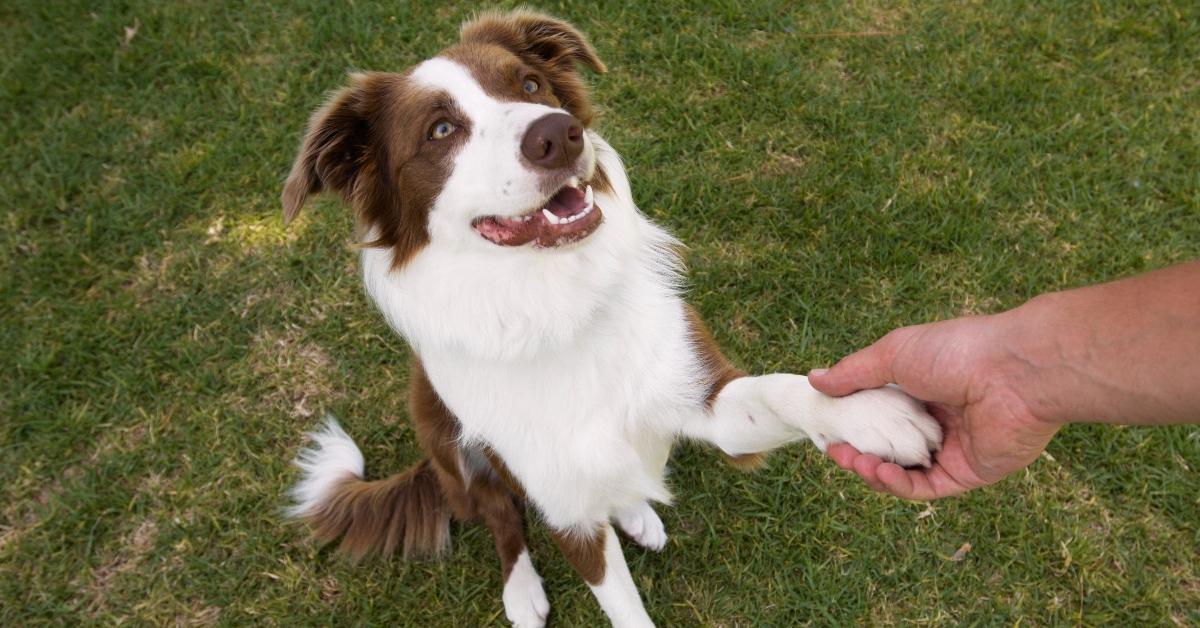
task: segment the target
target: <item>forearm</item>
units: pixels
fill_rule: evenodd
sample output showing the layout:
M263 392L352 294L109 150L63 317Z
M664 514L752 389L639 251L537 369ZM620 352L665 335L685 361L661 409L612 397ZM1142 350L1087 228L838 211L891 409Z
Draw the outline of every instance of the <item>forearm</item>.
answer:
M1118 281L1038 297L1018 308L1002 315L1012 330L1011 375L1033 414L1047 421L1140 424L1200 423L1200 262L1192 262Z

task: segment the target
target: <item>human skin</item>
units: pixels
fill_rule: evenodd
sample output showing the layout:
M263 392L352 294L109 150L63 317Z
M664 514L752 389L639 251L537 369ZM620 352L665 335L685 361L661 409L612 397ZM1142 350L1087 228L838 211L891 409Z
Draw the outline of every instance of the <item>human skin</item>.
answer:
M929 469L905 469L843 444L831 446L827 453L841 467L856 472L870 487L902 498L926 500L950 496L994 482L1034 461L1061 426L1078 421L1147 426L1200 422L1200 263L1191 262L1108 283L1038 296L1018 308L995 315L966 317L897 329L868 347L846 357L832 368L809 372L811 385L829 395L839 396L892 383L925 402L944 428L943 444Z

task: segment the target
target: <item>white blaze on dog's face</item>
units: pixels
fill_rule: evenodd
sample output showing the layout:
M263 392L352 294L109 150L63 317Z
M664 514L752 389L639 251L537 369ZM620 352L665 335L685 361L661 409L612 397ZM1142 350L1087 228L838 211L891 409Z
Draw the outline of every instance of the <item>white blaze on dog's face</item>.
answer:
M311 118L309 131L284 190L285 217L295 216L307 195L322 190L338 191L356 210L361 228L373 238L369 244L393 249L394 266L400 266L430 242L503 254L513 247L552 249L583 240L601 227L604 212L594 204L594 194L610 185L597 166L594 145L586 131L593 115L576 64L584 64L599 72L605 69L581 34L565 23L529 13L483 18L464 27L461 43L403 74L377 73L354 75L351 86L342 90Z
M455 152L449 174L428 218L431 241L463 241L470 245L556 247L585 238L599 227L603 213L594 206L591 183L596 165L594 149L580 122L556 104L545 78L513 56L484 51L490 57L475 59L478 81L466 64L442 57L424 62L413 71L411 80L422 88L441 92L453 101L465 119L439 121L441 131L466 134L462 145Z

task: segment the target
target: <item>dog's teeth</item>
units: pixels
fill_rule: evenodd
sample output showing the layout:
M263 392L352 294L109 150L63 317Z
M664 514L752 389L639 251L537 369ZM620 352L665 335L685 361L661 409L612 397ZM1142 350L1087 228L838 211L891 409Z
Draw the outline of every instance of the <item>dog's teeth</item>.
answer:
M542 212L546 220L552 224L560 224L560 219L556 216L549 210L543 207Z
M592 186L588 185L585 191L585 204L588 209L590 209L592 205L594 199Z

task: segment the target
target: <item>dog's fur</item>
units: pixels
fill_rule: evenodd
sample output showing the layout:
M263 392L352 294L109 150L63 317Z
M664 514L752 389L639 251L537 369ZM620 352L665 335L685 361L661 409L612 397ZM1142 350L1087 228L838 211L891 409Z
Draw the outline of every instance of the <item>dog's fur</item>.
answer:
M937 425L916 402L891 387L834 399L821 396L799 375L746 376L723 357L694 311L681 300L677 242L637 210L619 155L591 127L593 111L577 67L606 70L585 37L563 21L525 11L485 15L463 26L460 43L403 73L359 73L314 114L283 194L285 219L295 218L307 196L324 190L338 193L358 214L364 286L387 320L414 348L409 408L426 458L398 476L365 481L362 455L332 419L298 460L304 476L294 490L293 514L308 521L321 541L341 540L341 549L356 558L370 553L436 554L447 550L449 519L481 519L494 535L505 583L502 597L508 619L520 626L544 625L549 606L523 539L523 508L531 504L615 625L651 624L621 553L613 522L638 544L659 551L667 540L662 523L649 503L670 501L663 471L673 444L681 438L710 442L737 462L753 463L761 453L805 437L821 448L840 441L904 464L925 464L941 437ZM592 185L602 220L569 239L502 247L476 228L485 215L507 220L540 208L564 184ZM569 113L583 130L582 151L569 163L543 168L522 153L522 141L533 123L553 113Z

